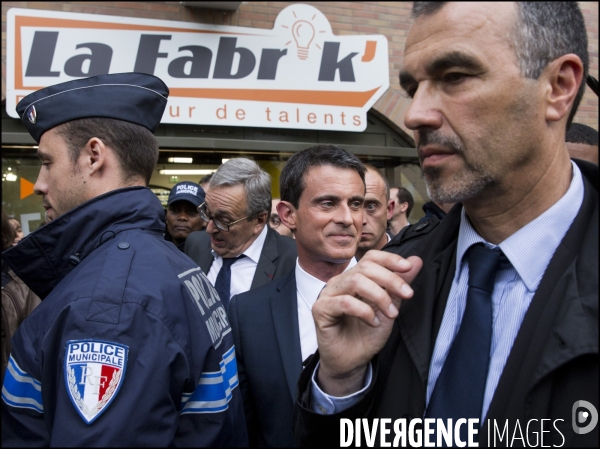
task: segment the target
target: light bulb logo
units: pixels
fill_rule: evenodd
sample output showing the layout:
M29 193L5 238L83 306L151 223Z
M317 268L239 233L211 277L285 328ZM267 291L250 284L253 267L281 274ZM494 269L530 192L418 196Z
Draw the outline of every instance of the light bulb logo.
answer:
M308 59L309 47L313 40L315 36L315 30L312 24L305 20L298 20L293 24L292 29L292 34L297 46L297 54L299 59L304 60Z

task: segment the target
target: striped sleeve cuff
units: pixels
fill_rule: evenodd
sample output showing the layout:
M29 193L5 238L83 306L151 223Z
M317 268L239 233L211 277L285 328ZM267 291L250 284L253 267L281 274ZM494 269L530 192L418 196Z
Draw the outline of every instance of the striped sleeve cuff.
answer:
M316 381L316 376L320 363L318 362L312 377L311 402L311 410L316 413L326 415L338 413L347 409L358 403L364 396L372 380L372 366L369 362L365 379L364 385L362 389L348 396L342 397L336 397L328 395L321 390Z
M4 384L2 390L2 398L4 402L10 406L20 408L26 408L34 410L43 414L43 403L42 398L41 383L23 370L18 365L12 356L10 357L5 375Z

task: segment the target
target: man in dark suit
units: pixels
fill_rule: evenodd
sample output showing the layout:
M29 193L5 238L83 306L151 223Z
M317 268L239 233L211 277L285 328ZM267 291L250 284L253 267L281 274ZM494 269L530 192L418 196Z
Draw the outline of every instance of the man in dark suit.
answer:
M319 348L300 378L294 434L301 445L341 445L340 424L345 423L344 445L360 444L353 436L367 434L355 424L368 422L378 444L441 446L464 446L468 441L488 445L598 446L598 165L571 160L563 139L582 96L588 68L587 34L583 17L576 2L463 3L414 2L412 15L416 19L407 37L399 84L413 100L405 113L405 125L413 131L430 199L443 203L459 202L421 244L417 257L406 260L395 254L375 251L367 253L354 268L330 281L313 308ZM442 423L451 433L440 431Z
M205 231L192 232L186 240L185 253L197 263L207 275L208 279L215 287L224 303L228 306L230 297L264 285L288 273L293 270L297 254L295 240L281 236L267 225L271 206L271 177L253 161L245 158L230 159L216 171L211 179L205 202L199 208L201 218L208 223Z
M317 344L311 309L326 281L357 264L354 257L361 235L365 189L365 169L356 157L342 149L330 145L307 148L290 158L283 170L280 179L281 202L277 206L277 211L284 225L293 230L298 248L298 260L294 271L267 286L233 297L229 312L236 349L240 386L243 394L247 428L250 433L250 445L271 447L294 446L292 427L293 405L297 382L302 370L302 362L316 350Z

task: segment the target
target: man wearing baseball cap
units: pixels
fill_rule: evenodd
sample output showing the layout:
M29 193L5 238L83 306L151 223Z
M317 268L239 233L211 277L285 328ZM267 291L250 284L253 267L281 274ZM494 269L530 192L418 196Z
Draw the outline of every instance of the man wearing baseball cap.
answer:
M184 181L177 184L172 188L167 202L166 221L167 230L165 235L165 239L172 242L182 251L184 251L185 242L189 234L194 231L201 231L204 227L204 221L199 215L198 208L205 200L205 191L197 184L192 182Z
M242 403L237 383L237 370L230 328L220 299L198 266L164 239L163 206L147 186L158 159L158 144L154 136L167 103L168 87L158 78L142 73L121 73L74 80L39 90L20 100L16 112L39 145L37 153L42 165L34 190L42 199L48 223L22 240L19 245L3 253L4 262L44 301L22 324L12 339L12 350L2 389L2 446L237 446L247 444Z

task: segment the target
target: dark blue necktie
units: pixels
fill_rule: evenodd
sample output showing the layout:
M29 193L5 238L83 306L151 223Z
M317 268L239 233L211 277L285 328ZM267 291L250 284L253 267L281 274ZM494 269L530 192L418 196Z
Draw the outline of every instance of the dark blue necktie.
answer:
M435 385L427 410L426 418L442 418L447 426L447 419L452 418L453 425L460 418L476 418L480 420L489 365L492 334L492 296L496 275L503 253L499 248L492 249L478 243L468 250L469 275L466 305L461 324ZM460 427L461 441L467 442L468 425L464 424Z
M246 256L243 254L239 256L234 258L223 258L223 264L217 276L215 284L215 288L223 304L226 311L228 310L230 300L231 270L231 266L238 260Z

